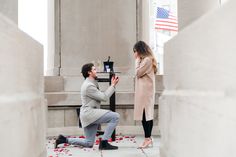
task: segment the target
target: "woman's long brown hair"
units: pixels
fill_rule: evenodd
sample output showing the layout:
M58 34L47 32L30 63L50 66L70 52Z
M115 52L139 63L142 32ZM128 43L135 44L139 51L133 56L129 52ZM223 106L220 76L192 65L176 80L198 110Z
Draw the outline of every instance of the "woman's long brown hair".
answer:
M154 71L155 75L158 71L157 64L157 62L150 47L143 41L137 41L133 48L134 53L136 50L139 55L140 55L141 59L145 58L146 57L150 57L152 60L152 64Z

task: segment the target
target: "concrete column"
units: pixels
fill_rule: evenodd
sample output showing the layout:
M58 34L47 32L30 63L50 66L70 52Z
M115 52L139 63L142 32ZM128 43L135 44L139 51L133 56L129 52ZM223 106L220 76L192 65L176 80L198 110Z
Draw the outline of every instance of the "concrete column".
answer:
M4 14L7 17L13 21L17 24L18 22L18 0L0 0L0 13Z
M60 0L51 0L49 1L48 2L48 45L47 64L47 68L46 75L49 76L57 76L59 75L60 59L59 52L60 54L60 46L59 48L60 41L60 37L55 35L58 34L59 34L60 23L59 22L60 16L58 10L59 7L58 7L55 6L60 4ZM57 11L56 9L57 8Z
M0 141L1 155L3 157L46 157L45 134L45 112L46 110L44 102L43 89L43 46L18 29L17 25L16 25L4 16L0 14L0 72L1 76L0 81L0 134L1 143Z
M230 0L222 6L204 15L199 19L187 27L165 45L165 54L164 58L165 68L164 83L165 89L160 99L160 119L161 141L160 149L161 157L213 157L236 156L236 152L235 148L236 142L236 138L235 134L236 130L236 72L235 74L236 65L235 58L236 44L235 46L236 36L235 28L236 26L236 21L232 20L236 18L236 1Z
M139 2L138 5L138 15L136 16L138 16L137 20L138 18L138 23L139 27L138 32L139 33L138 36L138 40L142 40L146 42L147 43L151 42L150 41L150 34L149 36L150 28L150 20L149 9L150 1L148 0L140 0L142 1L137 1Z
M185 27L187 26L210 10L216 8L220 6L220 0L178 0L178 21L179 31L180 31Z

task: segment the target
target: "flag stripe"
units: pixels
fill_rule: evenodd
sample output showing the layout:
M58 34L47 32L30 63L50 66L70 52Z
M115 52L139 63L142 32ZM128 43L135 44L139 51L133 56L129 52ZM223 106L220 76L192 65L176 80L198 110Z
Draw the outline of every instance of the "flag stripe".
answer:
M178 30L178 28L167 25L159 25L154 28L159 29L167 28L170 29Z
M166 28L157 27L159 28L155 27L155 29L157 29L158 31L158 29L162 30L173 31L177 32L179 30L177 29L168 28L164 27Z
M166 24L161 24L157 25L154 26L158 27L162 27L162 28L166 26L167 27L171 27L175 29L179 29L175 26Z
M160 20L156 20L156 25L160 23L168 23L178 26L178 24L179 23L170 21Z
M165 24L167 23L163 24L159 24L154 26L157 27L161 27L165 26L172 27L177 29L179 28L175 26L177 25Z

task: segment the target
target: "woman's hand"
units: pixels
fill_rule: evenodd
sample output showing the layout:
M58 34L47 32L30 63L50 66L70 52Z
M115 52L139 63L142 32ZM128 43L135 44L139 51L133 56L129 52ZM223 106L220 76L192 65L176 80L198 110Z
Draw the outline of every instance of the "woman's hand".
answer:
M135 59L135 66L136 68L140 66L141 60L141 58L139 57Z

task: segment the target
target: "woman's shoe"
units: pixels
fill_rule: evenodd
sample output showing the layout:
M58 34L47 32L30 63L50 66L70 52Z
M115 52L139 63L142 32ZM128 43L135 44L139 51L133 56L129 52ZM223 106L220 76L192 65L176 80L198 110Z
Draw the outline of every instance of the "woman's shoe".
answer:
M151 138L146 138L142 145L138 147L138 149L142 149L150 147L153 147L153 139Z

